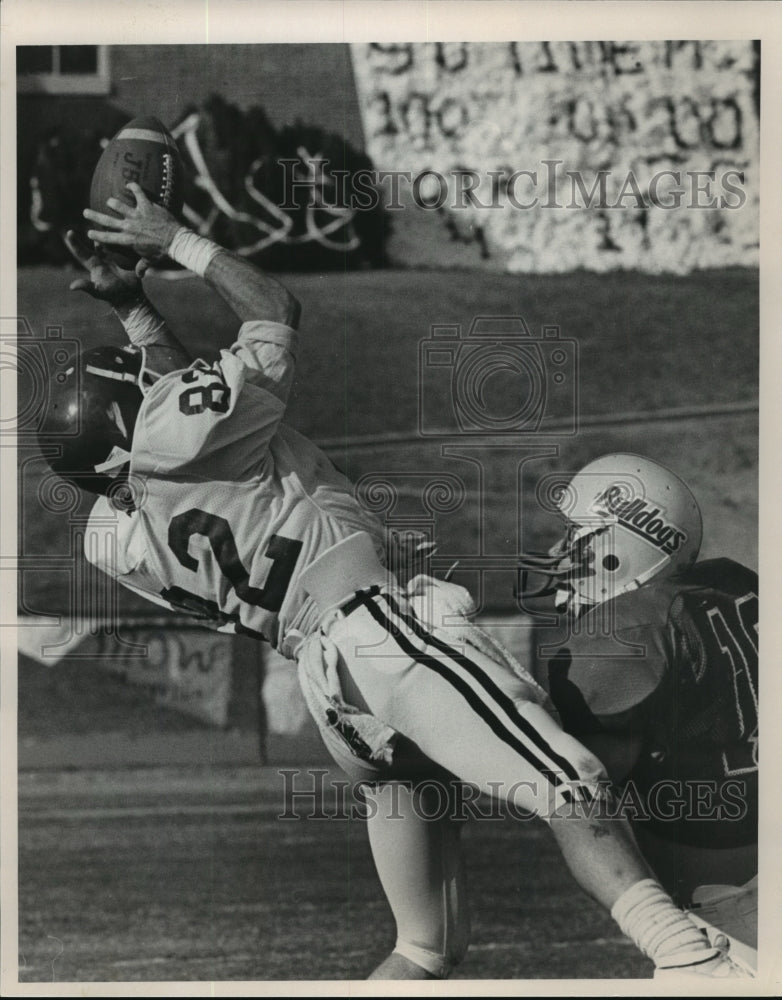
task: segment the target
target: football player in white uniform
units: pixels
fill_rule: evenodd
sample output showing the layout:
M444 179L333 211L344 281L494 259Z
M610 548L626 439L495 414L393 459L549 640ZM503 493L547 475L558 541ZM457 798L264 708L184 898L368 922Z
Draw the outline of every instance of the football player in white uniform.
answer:
M282 423L298 345L298 304L284 287L249 263L185 228L133 183L134 207L109 198L115 216L87 209L84 216L97 226L87 234L95 243L133 249L146 262L168 256L204 279L228 303L242 323L235 344L213 364L192 361L144 297L133 275L118 276L97 257L81 257L91 274L77 285L115 305L133 347L85 352L52 387L50 414L40 439L62 446L52 465L60 474L100 494L90 520L90 558L118 581L156 602L190 611L217 628L251 632L297 662L305 695L332 755L351 777L374 782L375 807L369 810L369 835L379 874L397 922L398 938L394 951L373 974L378 978L445 977L467 948L468 925L453 822L420 823L420 811L408 810L409 824L387 808L388 781L446 772L547 821L577 882L610 911L622 929L658 967L720 977L738 974L734 965L672 901L650 874L624 821L603 818L594 808L605 793L603 765L578 742L563 732L544 708L545 694L521 667L457 612L465 592L426 577L406 592L385 566L382 526L356 502L350 484L312 444ZM455 630L441 627L432 609L440 602L460 623ZM117 495L130 490L133 501L118 512ZM416 898L408 896L411 873L415 873Z

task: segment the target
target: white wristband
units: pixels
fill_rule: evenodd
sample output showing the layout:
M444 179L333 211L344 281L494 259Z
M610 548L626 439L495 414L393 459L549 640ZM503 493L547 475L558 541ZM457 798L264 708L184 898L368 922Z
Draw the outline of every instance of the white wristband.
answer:
M144 300L133 307L124 318L120 316L123 326L130 341L137 346L145 346L160 342L160 332L166 329L166 323L148 302Z
M208 265L214 257L222 248L217 244L207 238L198 235L185 227L180 227L174 236L167 253L170 258L203 279Z

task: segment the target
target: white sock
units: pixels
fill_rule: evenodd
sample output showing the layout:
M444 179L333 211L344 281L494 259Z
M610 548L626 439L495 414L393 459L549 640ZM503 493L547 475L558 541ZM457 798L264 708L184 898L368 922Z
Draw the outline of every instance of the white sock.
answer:
M696 964L699 960L708 961L719 953L711 946L707 937L687 915L677 907L655 879L650 878L637 882L617 900L611 910L611 914L622 930L657 966L666 968Z

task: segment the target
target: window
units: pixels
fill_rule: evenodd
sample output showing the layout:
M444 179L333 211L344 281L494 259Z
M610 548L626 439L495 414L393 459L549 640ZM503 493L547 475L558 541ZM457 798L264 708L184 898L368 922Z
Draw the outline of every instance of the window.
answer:
M16 50L18 91L22 93L66 94L108 94L110 87L107 47L94 45L75 45L71 46L18 46Z

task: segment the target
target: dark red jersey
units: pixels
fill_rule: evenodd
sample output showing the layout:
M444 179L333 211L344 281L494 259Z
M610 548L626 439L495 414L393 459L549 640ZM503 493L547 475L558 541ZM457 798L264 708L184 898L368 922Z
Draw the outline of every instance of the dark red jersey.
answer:
M621 749L610 770L619 783L625 814L645 831L670 842L707 848L736 848L756 843L758 798L758 579L755 573L729 559L703 561L680 575L647 584L588 611L543 649L547 685L566 729L596 749L602 740Z

